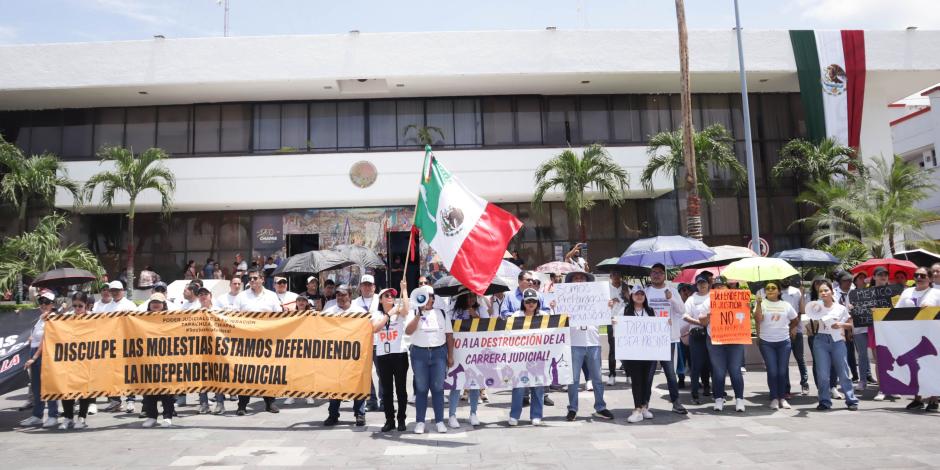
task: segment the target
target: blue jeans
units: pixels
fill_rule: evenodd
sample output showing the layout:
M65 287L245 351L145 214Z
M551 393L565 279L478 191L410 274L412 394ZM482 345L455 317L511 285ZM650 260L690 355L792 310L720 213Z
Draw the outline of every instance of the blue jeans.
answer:
M814 383L817 389L837 387L838 383L838 375L839 375L835 369L835 365L833 364L828 376L830 379L828 387L824 385L820 387L820 382L818 373L818 369L816 366L817 361L816 354L816 349L814 345L814 342L817 335L814 335L807 338L814 365L813 372Z
M33 401L32 416L42 419L43 415L44 406L48 406L48 417L53 418L58 418L59 414L58 401L50 401L44 402L40 399L41 393L41 373L42 355L30 367L30 374L31 388ZM30 348L30 357L34 357L38 348Z
M804 333L796 333L791 343L791 348L793 356L797 363L800 375L800 382L801 386L808 386L808 374L806 364L804 357ZM787 381L786 388L786 393L790 393L791 388L789 378L789 373L786 376Z
M531 396L530 403L530 419L541 419L543 415L544 397L544 387L539 386L537 387L517 387L512 390L512 395L510 413L510 417L517 420L521 418L523 397L528 389Z
M328 406L328 416L338 418L340 415L340 406L342 400L336 399L330 399ZM365 400L353 400L353 411L355 416L363 416L366 414L365 405Z
M677 378L673 365L673 359L675 358L676 348L676 343L671 343L670 348L671 360L667 361L657 361L661 366L666 377L667 385L669 392L670 402L676 403L678 401L679 397ZM649 373L649 379L648 383L652 384L656 369L656 361L654 361ZM649 403L651 396L651 387L649 392L646 397L646 402Z
M606 404L604 400L604 383L601 378L601 350L600 346L571 346L572 364L572 371L575 372L572 384L568 386L569 411L578 411L579 372L583 366L587 365L589 377L592 383L595 402L594 407L597 412L606 409Z
M691 369L690 377L691 379L691 394L694 399L698 399L701 385L708 386L710 381L706 371L711 370L707 342L707 335L701 333L705 329L700 328L696 330L692 330L689 337L689 346Z
M731 382L734 393L735 399L743 399L744 387L744 383L743 376L740 369L744 356L745 345L736 344L728 345L714 345L709 337L707 341L707 345L712 367L712 381L713 395L715 399L724 398L727 396L724 388L726 375L730 375Z
M208 392L200 392L199 395L199 401L200 405L209 405ZM214 393L214 400L217 404L225 401L225 395L220 393Z
M846 345L844 341L835 341L829 334L817 334L813 344L815 355L815 362L814 366L820 383L829 383L831 368L835 368L841 387L842 392L845 396L846 405L856 405L858 401L854 394L852 382L849 375L849 367L847 362ZM819 387L819 403L831 408L832 404L830 387Z
M446 373L447 347L443 345L435 348L425 348L412 345L410 349L410 356L415 382L415 398L416 422L424 423L427 410L428 392L430 391L435 420L438 424L444 421L444 382Z
M767 376L767 380L771 399L784 399L787 392L788 380L787 381L789 358L791 350L791 343L789 338L782 341L776 342L769 342L762 339L759 340L759 348L766 366Z
M860 381L867 383L867 377L871 376L871 368L868 353L868 331L861 333L854 333L854 343L857 354L857 362Z
M450 391L449 400L449 416L456 416L456 409L460 400L461 390L454 389ZM470 405L470 414L476 414L480 395L480 389L468 389L468 398Z

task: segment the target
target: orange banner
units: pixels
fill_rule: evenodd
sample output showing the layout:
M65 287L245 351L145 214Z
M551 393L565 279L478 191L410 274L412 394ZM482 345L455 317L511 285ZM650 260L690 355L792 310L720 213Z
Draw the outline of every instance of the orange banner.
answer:
M367 313L325 314L317 312L219 312L200 310L196 311L90 313L85 315L53 315L46 321L42 361L42 396L44 400L138 394L173 394L209 391L235 395L309 397L350 399L367 397L370 390L374 334Z
M751 328L750 291L741 289L718 289L710 291L710 334L712 343L720 345L725 344L751 344Z

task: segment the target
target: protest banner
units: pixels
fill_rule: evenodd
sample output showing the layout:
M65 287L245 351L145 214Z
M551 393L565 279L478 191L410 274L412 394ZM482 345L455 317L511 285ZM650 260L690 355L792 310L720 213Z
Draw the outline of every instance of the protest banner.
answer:
M42 366L42 395L44 400L80 397L115 396L138 394L172 394L210 391L233 395L334 398L343 399L366 398L370 388L373 347L373 333L368 313L325 314L317 312L232 312L218 313L206 310L92 313L81 315L51 315L46 322Z
M851 314L854 327L867 327L872 326L873 322L872 315L872 309L879 308L891 308L894 304L892 298L899 295L904 290L904 286L893 284L891 285L854 289L849 292L848 297L849 302L852 306Z
M615 355L617 360L646 360L667 361L671 359L671 328L668 317L652 317L618 316L613 327L615 346Z
M28 376L24 365L30 354L29 339L32 330L40 315L39 309L25 309L17 311L7 311L0 313L0 395L25 387L28 383Z
M713 344L721 345L728 344L751 344L751 331L750 292L742 289L717 289L710 292L710 336Z
M555 312L562 315L570 316L570 323L572 327L609 325L611 321L611 313L608 304L610 297L610 292L607 282L582 282L576 283L555 284L554 288Z
M445 377L445 389L509 389L519 386L541 386L570 384L572 379L568 317L561 315L537 315L529 317L512 317L505 319L494 318L453 321L454 341L454 366Z
M873 313L876 346L875 350L880 390L885 394L935 396L940 395L940 338L940 307L876 308Z

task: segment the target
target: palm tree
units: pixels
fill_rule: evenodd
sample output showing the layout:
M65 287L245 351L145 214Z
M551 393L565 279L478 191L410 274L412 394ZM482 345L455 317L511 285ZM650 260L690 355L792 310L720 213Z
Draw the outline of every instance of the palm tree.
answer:
M72 194L75 205L80 204L81 196L78 184L68 178L66 169L54 154L47 153L25 157L21 150L13 144L6 141L0 135L0 165L5 173L0 181L0 198L14 205L17 211L19 235L27 232L27 217L30 198L46 206L51 206L54 202L57 189L61 188Z
M415 139L421 146L434 145L434 136L435 132L439 136L441 141L445 140L444 134L441 128L433 126L418 126L414 124L410 124L403 129L403 137L407 137L410 130L415 130L417 136L411 137L407 140Z
M746 171L736 157L731 144L733 141L728 131L721 124L714 124L693 135L693 148L697 157L694 162L696 171L692 172L696 175L697 191L706 202L711 202L714 198L711 186L710 168L731 171L730 179L740 188L746 181L747 176ZM661 132L651 137L648 146L649 161L641 175L641 182L647 191L652 190L652 180L657 173L661 172L677 179L681 169L688 168L684 150L683 130ZM691 223L692 212L690 200L689 218ZM689 236L695 238L689 225Z
M542 213L544 196L551 188L558 188L563 192L565 205L570 215L580 229L580 237L582 242L586 241L586 233L582 215L584 211L589 210L595 205L595 201L586 191L593 191L608 199L612 206L617 207L623 202L623 192L629 185L629 176L623 168L613 160L604 147L596 143L584 149L580 157L570 148L537 167L534 177L536 188L531 204L533 211L538 214Z
M696 150L693 139L693 127L691 113L691 92L689 62L688 37L685 17L684 0L676 0L676 9L680 62L680 77L681 91L680 95L682 122L681 147L685 168L698 168L696 161ZM702 240L701 202L699 193L700 189L698 172L688 171L686 175L685 188L687 192L687 231L689 236L698 240Z
M0 246L0 289L9 289L19 282L22 276L34 277L43 272L60 267L71 267L88 270L99 277L103 270L96 256L86 248L75 244L62 245L61 234L69 223L66 217L57 212L42 218L34 230L14 237L7 238Z
M134 286L134 263L135 247L134 223L137 197L146 190L155 190L161 195L161 212L167 217L171 211L173 195L176 185L174 175L162 162L169 157L161 148L150 148L136 157L132 150L121 147L110 147L102 150L100 154L101 162L112 161L115 169L94 174L85 184L84 188L88 202L92 199L95 187L102 186L101 204L108 209L112 207L117 193L122 191L128 194L129 201L127 213L128 221L128 238L126 274L129 286Z
M779 180L789 173L809 181L827 180L837 176L849 179L866 172L866 167L858 162L855 149L842 145L830 138L826 138L816 145L809 141L802 139L794 139L787 143L780 151L781 160L772 169L772 177Z

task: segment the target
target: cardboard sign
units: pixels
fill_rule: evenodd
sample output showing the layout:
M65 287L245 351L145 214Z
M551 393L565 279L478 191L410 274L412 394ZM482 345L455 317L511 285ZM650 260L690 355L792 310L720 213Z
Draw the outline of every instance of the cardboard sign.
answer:
M848 295L849 302L852 306L850 313L853 321L853 325L857 327L866 327L873 326L872 309L879 308L889 308L893 306L894 302L892 298L899 295L904 289L904 286L893 284L890 285L857 289L851 290Z
M750 292L742 289L718 289L710 291L710 335L713 344L751 344L751 327Z
M937 356L940 352L940 307L880 308L873 312L879 385L880 390L887 394L934 396L940 395L940 361Z
M571 327L611 325L611 316L608 304L610 297L609 284L604 282L584 282L580 283L572 283L556 284L554 290L556 306L555 313L569 316Z
M668 317L652 317L618 316L613 326L616 360L646 360L667 361L671 359L671 328Z

